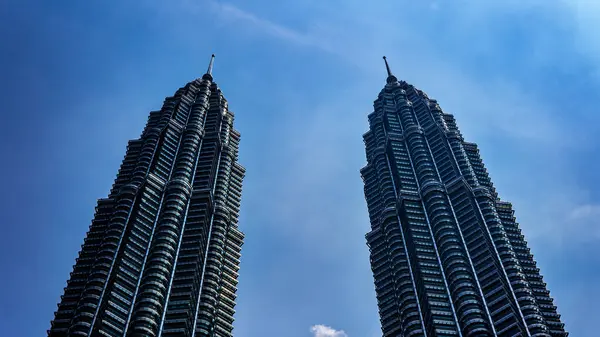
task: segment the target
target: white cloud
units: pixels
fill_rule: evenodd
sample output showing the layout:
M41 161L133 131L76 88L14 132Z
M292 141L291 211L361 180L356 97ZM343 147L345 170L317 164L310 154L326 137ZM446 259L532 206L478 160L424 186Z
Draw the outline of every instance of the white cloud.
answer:
M584 55L593 57L596 62L600 61L600 35L599 31L600 13L600 2L591 0L563 0L564 6L569 9L574 19L573 21L577 31L575 37L577 41L579 49Z
M328 52L332 51L328 45L316 34L301 32L258 16L253 13L235 5L215 0L197 1L199 0L179 0L177 3L184 12L193 15L205 15L206 9L217 18L218 23L223 25L238 26L238 32L243 34L256 33L279 39L283 41L301 46L314 47ZM179 11L176 15L182 15ZM157 7L162 5L154 4Z
M314 333L314 337L348 337L348 336L344 331L340 330L336 330L330 327L323 325L315 325L310 328L310 332Z
M574 248L581 244L587 244L600 241L600 205L591 203L589 192L583 189L576 188L567 181L562 181L555 185L550 185L548 189L541 187L547 184L542 180L530 181L532 176L524 175L516 177L507 172L501 172L500 178L513 180L507 199L515 204L515 215L520 224L526 238L529 242L534 254L547 252L547 246L551 245L555 248L567 249Z
M589 204L585 204L577 207L571 212L570 217L571 219L575 220L588 219L597 217L600 218L600 205ZM600 219L598 219L598 220L600 224Z
M600 204L580 204L572 209L566 220L564 228L560 232L564 234L563 239L575 239L575 242L587 242L600 240ZM583 236L582 233L586 233Z
M492 131L520 138L554 144L557 137L562 137L552 117L552 107L546 106L527 95L523 89L505 79L489 79L485 84L464 74L462 70L439 56L426 37L417 30L413 31L400 21L388 20L388 14L378 12L366 13L360 17L355 17L355 13L347 14L342 9L336 17L327 16L321 17L317 11L311 22L312 31L302 32L268 20L230 4L211 2L212 7L225 22L240 24L246 29L252 29L292 44L315 48L340 57L344 62L356 65L367 74L383 77L383 68L380 58L385 53L389 54L393 67L405 80L418 79L421 86L434 97L439 99L443 106L457 111L460 115L463 127L468 123L477 124L471 129L482 134L488 134Z
M319 39L314 36L302 33L259 17L252 13L230 4L229 4L214 1L210 3L213 9L222 19L251 26L268 35L296 44L317 47L328 51L328 46L324 44Z

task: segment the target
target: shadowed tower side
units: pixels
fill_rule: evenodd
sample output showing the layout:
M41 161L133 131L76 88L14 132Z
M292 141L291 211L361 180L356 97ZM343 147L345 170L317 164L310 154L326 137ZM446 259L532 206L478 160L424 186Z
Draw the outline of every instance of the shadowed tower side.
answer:
M161 110L150 112L147 124L140 138L129 142L124 160L108 197L99 200L95 215L48 332L51 337L76 336L232 336L240 253L245 235L238 229L242 182L246 170L237 162L240 134L233 127L234 114L228 109L228 103L212 76L214 59L212 55L207 71L201 78L188 83L171 97L166 98Z

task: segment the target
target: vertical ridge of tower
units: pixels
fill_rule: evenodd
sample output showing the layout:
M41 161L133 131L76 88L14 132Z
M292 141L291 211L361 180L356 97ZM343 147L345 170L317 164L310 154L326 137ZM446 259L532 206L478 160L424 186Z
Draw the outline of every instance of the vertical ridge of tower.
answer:
M232 336L240 254L244 236L237 226L245 168L238 163L240 133L233 128L234 114L228 108L228 103L212 76L214 53L203 77L187 84L165 100L161 110L151 112L140 138L129 142L126 154L109 196L99 200L95 215L48 332L50 337L75 336L142 336L155 337L178 336Z
M410 336L509 336L564 337L568 335L514 217L512 205L499 199L480 157L477 144L465 142L452 115L443 112L436 100L431 99L422 91L403 81L397 82L384 55L387 74L386 84L374 103L374 111L368 115L369 129L363 136L366 149L367 165L361 169L365 196L372 229L366 236L370 253L383 337Z

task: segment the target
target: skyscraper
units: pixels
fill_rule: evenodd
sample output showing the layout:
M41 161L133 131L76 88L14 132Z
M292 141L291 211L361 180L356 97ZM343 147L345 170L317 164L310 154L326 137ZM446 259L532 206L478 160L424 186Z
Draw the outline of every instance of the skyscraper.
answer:
M367 164L361 171L372 230L366 235L376 290L383 337L412 336L568 336L514 216L511 204L499 198L479 155L477 145L464 140L457 127L453 116L442 111L436 100L430 98L422 91L393 76L386 59L387 83L374 103L374 112L368 116L370 128L363 136L366 147Z
M161 110L150 113L147 124L140 138L129 142L126 155L108 197L98 201L96 212L48 333L50 337L69 336L173 336L220 337L231 336L241 247L244 237L237 226L244 169L237 161L240 135L233 127L234 114L229 111L227 102L212 76L213 54L206 74L179 89L174 96L166 99Z

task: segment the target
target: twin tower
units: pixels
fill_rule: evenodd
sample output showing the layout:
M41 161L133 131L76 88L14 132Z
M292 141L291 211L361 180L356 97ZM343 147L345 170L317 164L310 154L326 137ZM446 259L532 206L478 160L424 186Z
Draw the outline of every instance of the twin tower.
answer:
M131 141L109 196L98 201L96 212L48 332L49 337L141 336L146 337L228 337L233 335L234 310L243 233L237 228L244 169L237 161L240 134L233 126L234 115L212 75L214 54L205 75L183 87L165 101L161 110L150 112L147 124L139 139ZM499 199L478 152L477 145L463 140L452 115L444 113L436 102L420 90L393 76L386 59L387 82L374 104L374 112L368 115L369 130L364 136L368 163L361 171L372 230L366 235L374 278L383 337L497 336L550 337L568 336L513 214L511 203Z

